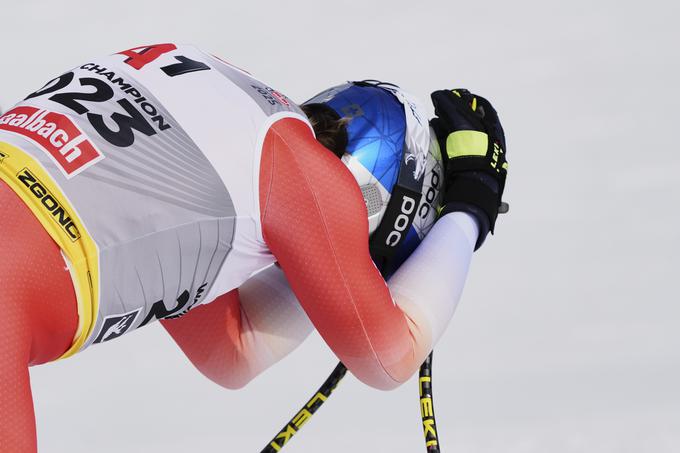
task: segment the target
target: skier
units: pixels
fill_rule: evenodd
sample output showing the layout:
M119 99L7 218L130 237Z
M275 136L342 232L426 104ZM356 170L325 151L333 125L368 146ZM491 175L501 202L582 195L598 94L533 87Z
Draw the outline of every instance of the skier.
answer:
M495 222L505 181L505 145L501 126L490 103L463 90L434 92L436 140L416 102L394 86L366 83L338 87L314 99L301 109L282 94L244 72L191 46L165 44L136 48L91 61L55 78L0 117L0 228L4 234L0 265L0 451L36 452L35 426L27 367L71 356L94 343L109 341L158 319L201 372L224 387L238 388L295 348L314 327L353 374L373 388L391 389L409 378L442 334L460 296L473 250L481 245ZM373 138L392 152L392 164L367 167L358 142L367 138L355 131L372 108L369 99L401 108L403 129L397 135ZM415 213L424 212L432 182L439 142L443 146L447 177L440 219L432 226L434 206L418 221ZM387 276L407 254L409 233L417 242L431 225L428 235L386 283L372 260L372 256ZM367 104L353 102L342 118L334 108L353 89L362 90ZM315 139L313 125L320 140L339 153L344 148L355 153L340 159ZM369 251L369 226L373 232Z

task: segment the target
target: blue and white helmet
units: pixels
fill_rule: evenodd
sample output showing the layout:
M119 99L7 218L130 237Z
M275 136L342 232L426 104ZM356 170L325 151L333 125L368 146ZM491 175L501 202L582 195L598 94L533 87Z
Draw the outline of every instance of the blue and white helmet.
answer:
M331 108L341 117L351 119L347 125L348 145L342 159L354 176L360 186L368 211L371 252L377 263L390 261L389 267L395 269L415 249L434 223L441 200L440 190L443 184L443 174L439 146L431 133L424 111L413 98L395 85L372 81L350 82L327 89L303 104L323 104Z

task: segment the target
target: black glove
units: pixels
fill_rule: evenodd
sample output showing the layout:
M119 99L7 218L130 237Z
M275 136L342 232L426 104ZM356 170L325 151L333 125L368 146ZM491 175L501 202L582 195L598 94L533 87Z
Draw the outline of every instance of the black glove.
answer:
M456 211L468 212L477 218L480 230L475 250L481 246L489 232L493 233L497 216L502 205L504 210L508 207L501 202L507 173L506 150L504 133L496 111L487 100L464 89L434 91L431 95L436 117L430 122L439 142L446 173L442 215Z

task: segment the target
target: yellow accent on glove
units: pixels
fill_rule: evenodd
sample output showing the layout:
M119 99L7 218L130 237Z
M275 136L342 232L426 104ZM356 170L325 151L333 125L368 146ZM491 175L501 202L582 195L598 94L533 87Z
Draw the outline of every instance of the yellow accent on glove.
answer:
M448 135L446 142L446 149L448 157L453 159L456 158L470 156L486 156L488 149L488 136L486 133L472 130L455 131Z

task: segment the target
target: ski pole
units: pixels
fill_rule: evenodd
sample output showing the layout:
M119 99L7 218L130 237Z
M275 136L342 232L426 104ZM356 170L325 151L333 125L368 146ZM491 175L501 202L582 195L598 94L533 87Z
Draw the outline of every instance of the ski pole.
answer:
M338 384L343 379L348 369L340 362L319 389L308 401L284 427L260 453L275 453L280 451L283 447L300 429L312 416L334 391Z
M419 369L419 390L422 425L424 433L427 453L440 453L440 446L436 424L435 417L433 400L432 379L432 361L433 353L431 352Z
M346 374L347 368L340 362L319 389L284 427L260 453L278 453L329 397ZM439 443L434 412L432 388L432 352L420 367L419 376L419 390L422 424L425 438L427 453L440 453Z

